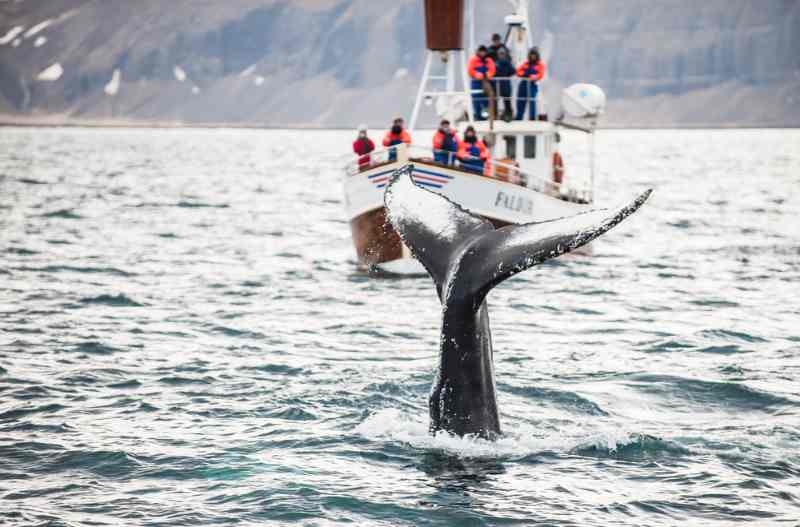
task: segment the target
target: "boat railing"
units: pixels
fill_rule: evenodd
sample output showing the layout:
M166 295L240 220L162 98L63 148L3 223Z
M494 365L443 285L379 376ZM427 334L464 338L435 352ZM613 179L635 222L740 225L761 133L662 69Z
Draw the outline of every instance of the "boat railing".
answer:
M491 85L494 92L494 99L499 100L508 99L514 101L515 104L518 99L519 85L522 81L529 81L529 79L520 78L516 75L507 77L494 77L487 80ZM468 88L466 91L473 96L483 96L483 98L489 98L489 96L484 90L483 86L476 88ZM500 83L508 82L508 95L503 95L499 93ZM525 99L528 100L537 98L537 96L531 95L533 90L529 90ZM541 89L537 92L541 95Z
M591 189L572 186L557 182L548 178L526 172L519 167L517 163L490 159L483 160L472 156L458 156L456 152L431 148L418 145L408 145L402 144L377 150L361 156L346 166L346 172L350 176L384 165L388 165L397 161L404 162L422 161L514 184L553 196L578 202L592 202Z

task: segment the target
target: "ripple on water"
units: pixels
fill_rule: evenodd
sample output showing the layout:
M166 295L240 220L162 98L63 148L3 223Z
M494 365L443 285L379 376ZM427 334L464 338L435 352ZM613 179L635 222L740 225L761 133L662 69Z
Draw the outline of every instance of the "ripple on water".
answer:
M83 219L83 216L74 212L74 209L58 209L60 210L52 211L47 213L41 214L41 217L48 218L76 219Z
M662 525L795 523L800 514L799 341L795 293L800 274L796 191L800 166L797 133L788 131L606 131L598 145L599 164L618 171L598 189L598 202L610 202L632 187L657 185L655 201L595 244L593 256L553 261L507 282L491 293L491 316L504 342L496 348L503 437L494 442L429 433L427 407L441 315L429 278L374 277L356 267L339 181L341 155L352 139L349 132L306 131L3 129L0 143L0 220L4 242L0 246L0 525L120 524L125 525L291 524L416 525ZM302 152L309 142L331 150L316 159ZM564 157L583 162L564 140ZM696 156L710 176L697 178Z
M86 341L75 345L68 350L72 352L84 353L92 355L110 355L114 353L122 351L121 349L96 341Z
M103 305L115 307L142 307L143 305L120 293L116 295L102 294L97 296L85 297L79 300L79 304L90 305Z
M732 411L741 410L759 410L768 412L772 409L779 411L788 407L800 407L800 403L784 397L750 387L741 383L721 381L711 381L666 375L644 374L629 375L629 384L641 392L666 397L662 404L672 406L672 399L680 399L685 401L691 406L698 405L728 409Z

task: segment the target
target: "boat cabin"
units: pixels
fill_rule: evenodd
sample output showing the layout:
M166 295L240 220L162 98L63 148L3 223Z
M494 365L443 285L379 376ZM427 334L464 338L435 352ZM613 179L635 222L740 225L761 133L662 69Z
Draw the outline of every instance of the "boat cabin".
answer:
M494 159L501 164L518 167L522 173L529 174L541 180L553 181L553 162L554 154L557 150L557 138L556 127L548 121L495 121L491 124L487 121L478 121L471 123L480 137L491 142L493 137L494 144L492 151Z

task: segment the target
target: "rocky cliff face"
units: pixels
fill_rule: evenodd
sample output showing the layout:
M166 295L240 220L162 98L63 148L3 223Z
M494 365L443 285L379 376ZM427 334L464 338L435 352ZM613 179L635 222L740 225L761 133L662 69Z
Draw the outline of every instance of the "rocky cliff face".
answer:
M350 126L362 121L381 125L393 115L409 113L421 67L424 42L421 2L413 0L232 0L224 3L207 0L139 0L133 3L120 0L0 0L0 110L8 120L28 118L253 123L273 125ZM606 123L624 125L800 125L800 2L789 0L661 0L618 0L561 2L557 0L533 0L533 31L536 39L550 31L554 36L547 92L555 100L559 87L578 81L592 81L607 90L610 102ZM482 37L501 29L505 1L480 2L477 31Z

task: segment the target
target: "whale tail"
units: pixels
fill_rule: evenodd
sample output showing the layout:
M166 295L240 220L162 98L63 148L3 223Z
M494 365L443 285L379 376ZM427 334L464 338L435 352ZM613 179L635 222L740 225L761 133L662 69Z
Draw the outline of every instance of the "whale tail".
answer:
M416 185L412 179L413 165L408 164L396 171L387 187L384 198L389 220L413 254L423 265L434 280L440 300L444 303L456 296L461 300L472 300L474 310L478 309L491 289L504 280L526 269L581 247L611 229L638 209L649 197L651 190L647 190L630 203L617 209L597 209L563 218L533 223L511 225L497 229L488 221L472 213L445 197Z

